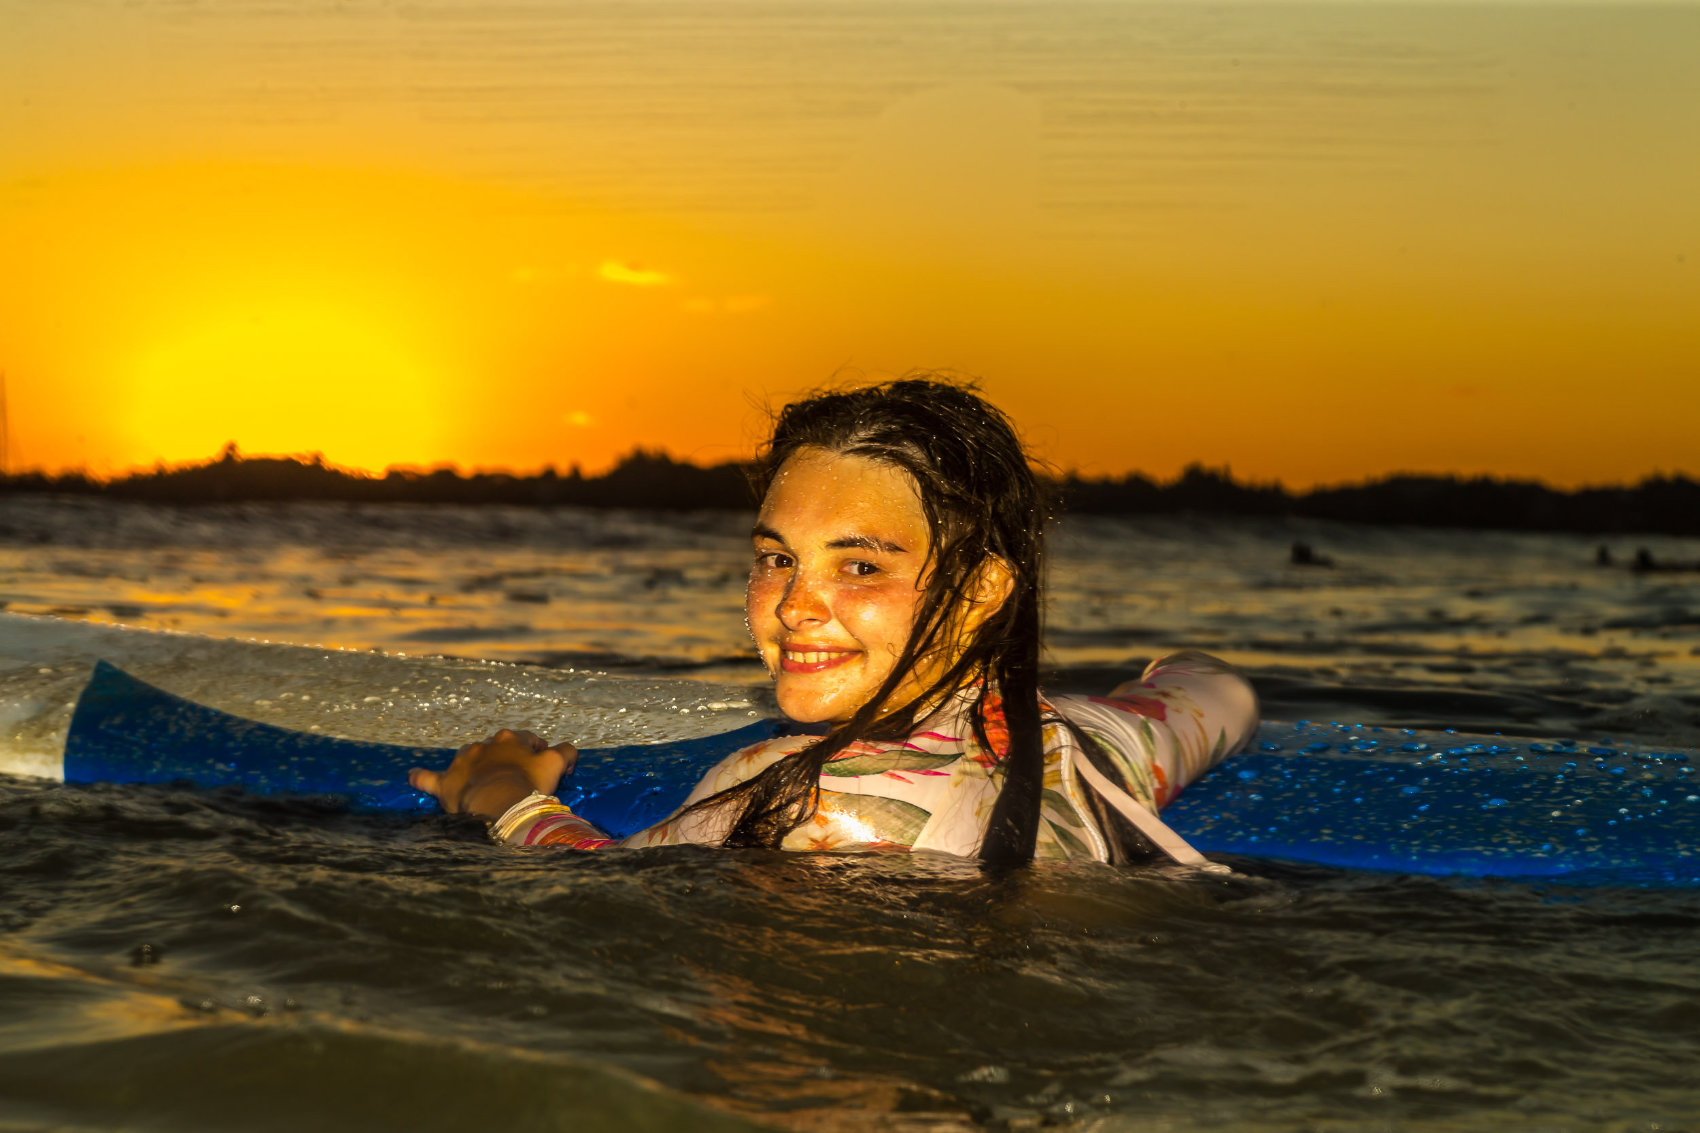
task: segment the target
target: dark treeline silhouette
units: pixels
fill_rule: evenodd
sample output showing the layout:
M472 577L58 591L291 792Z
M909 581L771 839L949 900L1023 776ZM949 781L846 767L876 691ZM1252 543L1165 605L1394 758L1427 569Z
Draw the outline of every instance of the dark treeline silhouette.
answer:
M1056 485L1066 512L1109 515L1195 513L1275 517L1302 516L1360 523L1614 534L1700 535L1700 483L1683 476L1654 476L1632 486L1559 490L1537 482L1439 476L1400 475L1358 484L1291 492L1278 483L1252 484L1235 481L1230 472L1193 465L1173 482L1161 483L1137 473L1118 478L1083 478L1071 472ZM376 477L335 468L318 456L244 458L230 445L218 458L205 463L139 472L106 481L75 472L52 475L30 472L0 477L0 493L65 493L174 504L309 500L383 503L557 505L682 510L753 507L746 466L731 462L705 467L676 460L662 452L635 450L602 475L585 476L577 469L526 476L483 472L463 474L449 467L426 471L395 469Z
M48 475L32 472L0 478L0 492L69 493L159 503L192 505L243 502L324 501L381 503L559 505L652 509L744 508L751 506L752 493L744 465L730 462L708 467L677 461L664 453L638 449L622 458L609 472L587 478L575 467L563 474L551 468L532 476L485 472L463 474L451 467L430 470L392 469L377 477L328 465L317 453L309 457L242 457L229 445L219 458L205 463L154 469L104 481L76 472Z
M1136 473L1119 479L1082 479L1070 474L1060 486L1067 511L1097 514L1143 514L1190 512L1260 516L1301 516L1350 522L1485 529L1560 531L1596 534L1700 534L1700 483L1683 476L1652 476L1633 486L1590 487L1567 491L1530 481L1424 475L1397 475L1354 485L1318 487L1298 494L1274 484L1241 484L1228 473L1193 464L1173 483L1161 484Z

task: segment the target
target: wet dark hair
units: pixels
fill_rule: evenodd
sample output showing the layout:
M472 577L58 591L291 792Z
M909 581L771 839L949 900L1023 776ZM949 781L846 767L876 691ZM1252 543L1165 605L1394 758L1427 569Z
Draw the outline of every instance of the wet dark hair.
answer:
M822 393L783 407L757 466L756 486L764 496L785 460L807 447L862 457L903 469L914 480L932 539L926 581L911 635L894 669L871 699L832 732L745 781L700 801L692 810L722 809L735 815L722 845L773 848L817 811L821 770L830 758L858 740L908 737L921 714L960 689L976 686L970 719L980 746L992 752L985 725L987 694L995 688L1001 697L1010 744L1000 766L1002 781L979 855L993 869L1019 865L1032 858L1038 829L1043 763L1038 683L1041 633L1041 579L1050 501L1010 420L966 384L929 377L910 377L864 388ZM1005 563L1014 583L1004 603L974 630L958 658L913 699L882 713L882 707L924 656L951 649L978 570L993 555Z

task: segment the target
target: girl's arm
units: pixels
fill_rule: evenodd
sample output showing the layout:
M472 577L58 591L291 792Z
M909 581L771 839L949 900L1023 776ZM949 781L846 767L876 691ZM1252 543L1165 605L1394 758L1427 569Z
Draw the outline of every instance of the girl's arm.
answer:
M558 783L559 775L545 784L541 775L526 778L529 790L518 786L520 780L499 769L504 761L524 762L523 753L513 749L521 737L517 734L503 746L496 745L502 733L481 745L467 745L478 750L471 758L489 762L494 776L505 776L517 785L500 794L493 786L484 798L510 803L498 812L464 807L459 812L479 814L491 820L491 838L508 844L590 850L616 846L637 847L693 843L718 844L725 835L723 818L715 814L683 814L692 804L748 778L813 737L783 737L758 744L729 756L706 774L672 817L622 840L612 838L550 794ZM470 773L475 785L483 782L483 771L475 769ZM428 783L414 777L414 785L430 791ZM439 778L446 779L455 771L453 766ZM447 809L452 809L446 796L439 794Z
M1249 741L1258 727L1259 704L1250 684L1233 666L1199 651L1184 651L1154 661L1137 680L1125 682L1105 697L1058 697L1069 719L1091 732L1109 750L1129 794L1155 809L1170 802L1181 790Z

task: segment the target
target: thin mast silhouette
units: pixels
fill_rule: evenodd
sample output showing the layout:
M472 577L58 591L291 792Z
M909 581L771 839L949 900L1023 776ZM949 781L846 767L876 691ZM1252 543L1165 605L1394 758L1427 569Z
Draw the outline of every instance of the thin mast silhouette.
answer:
M9 419L5 372L0 369L0 477L9 476L10 468L10 450Z

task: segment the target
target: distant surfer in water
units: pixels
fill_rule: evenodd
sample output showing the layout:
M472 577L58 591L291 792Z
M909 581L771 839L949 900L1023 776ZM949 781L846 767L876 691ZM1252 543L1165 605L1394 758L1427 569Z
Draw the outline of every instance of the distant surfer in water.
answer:
M550 794L577 758L574 746L511 730L462 748L446 771L414 770L409 781L454 812L484 816L498 841L586 849L689 843L802 850L925 849L977 857L998 868L1040 858L1140 859L1157 850L1188 864L1209 865L1156 818L1158 807L1252 737L1258 706L1248 682L1224 663L1195 651L1165 657L1106 697L1044 696L1039 687L1041 584L1047 502L1008 418L966 387L936 380L906 379L856 390L829 392L784 407L761 459L762 504L755 526L746 604L749 626L786 716L827 731L768 740L729 757L709 772L675 815L626 839L612 840Z

